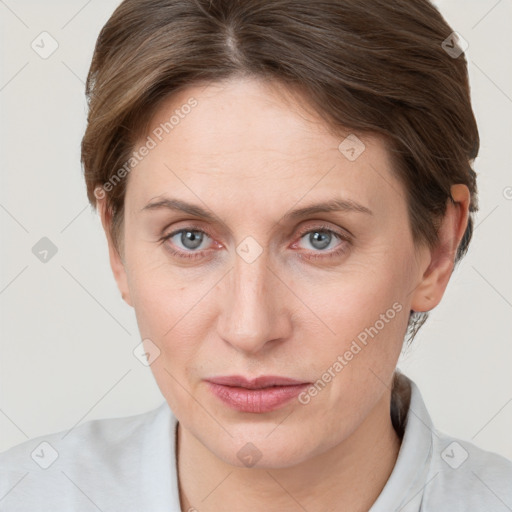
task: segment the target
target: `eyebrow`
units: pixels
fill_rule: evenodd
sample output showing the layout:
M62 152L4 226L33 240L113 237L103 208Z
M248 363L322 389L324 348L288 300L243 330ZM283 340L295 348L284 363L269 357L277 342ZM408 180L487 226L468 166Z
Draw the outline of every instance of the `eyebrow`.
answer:
M373 215L373 212L368 208L352 200L337 198L324 202L318 203L286 213L283 217L284 220L299 218L318 213L343 211L346 212L351 212L364 213L369 215Z
M288 212L281 218L285 221L296 219L319 213L338 212L336 211L363 213L373 216L373 212L368 208L352 200L339 198L314 204ZM175 198L163 198L155 202L151 202L141 209L141 211L167 209L182 212L211 221L222 222L220 218L212 212L201 207Z

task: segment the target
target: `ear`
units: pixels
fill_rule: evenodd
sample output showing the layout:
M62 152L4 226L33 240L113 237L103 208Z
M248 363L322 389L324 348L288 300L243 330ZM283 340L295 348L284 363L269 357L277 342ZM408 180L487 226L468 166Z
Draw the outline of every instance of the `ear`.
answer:
M100 199L97 199L97 207L106 236L108 245L109 257L111 268L119 290L124 301L129 305L133 307L130 296L127 276L123 260L113 242L110 231L111 221L112 223L111 213L107 208L105 196Z
M447 209L439 230L438 243L432 250L428 250L427 267L422 274L421 281L415 289L412 298L411 307L412 311L424 312L429 311L439 304L450 279L454 266L457 249L467 226L469 214L470 193L468 187L462 184L456 184L451 187L451 194L452 200L448 199Z

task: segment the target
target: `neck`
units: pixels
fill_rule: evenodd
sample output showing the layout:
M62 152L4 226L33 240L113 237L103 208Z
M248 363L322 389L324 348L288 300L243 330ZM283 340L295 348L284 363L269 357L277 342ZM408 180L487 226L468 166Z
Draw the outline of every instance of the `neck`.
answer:
M191 511L210 512L221 510L241 510L248 512L266 510L295 511L302 508L311 512L326 510L352 512L367 511L379 496L393 469L398 455L401 441L393 427L390 414L390 393L386 392L369 415L350 436L328 451L295 466L277 469L239 468L226 463L214 455L192 434L179 424L177 442L178 464L181 510L185 512Z

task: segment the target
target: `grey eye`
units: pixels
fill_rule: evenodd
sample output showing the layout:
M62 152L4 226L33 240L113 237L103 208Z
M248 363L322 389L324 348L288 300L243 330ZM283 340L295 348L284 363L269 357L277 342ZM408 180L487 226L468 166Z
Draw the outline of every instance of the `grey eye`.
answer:
M302 238L306 240L310 244L313 249L319 250L323 250L327 248L335 238L339 238L334 233L327 230L318 230L313 230L305 234Z
M204 239L205 234L200 231L188 230L182 230L173 236L179 236L179 240L185 249L192 250L196 249L200 246Z
M323 249L328 246L332 238L332 234L320 231L316 231L309 234L309 240L315 248L319 249Z

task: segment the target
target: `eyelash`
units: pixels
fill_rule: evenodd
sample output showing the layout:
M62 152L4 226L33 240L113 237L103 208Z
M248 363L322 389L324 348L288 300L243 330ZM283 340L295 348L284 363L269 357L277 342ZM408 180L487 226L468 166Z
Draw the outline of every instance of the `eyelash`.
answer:
M341 247L330 252L316 251L320 254L313 254L306 256L300 255L303 257L313 260L320 258L332 258L340 256L347 251L346 243L350 245L351 241L349 237L331 229L329 227L320 225L313 228L305 229L299 233L299 239L301 239L304 235L315 232L321 232L328 233L333 235L342 241ZM170 239L178 233L190 231L204 234L211 238L214 238L208 231L190 226L172 232L160 238L158 242L163 243ZM174 256L185 259L193 260L199 257L202 257L204 251L195 251L185 252L176 250L168 247L169 252Z

